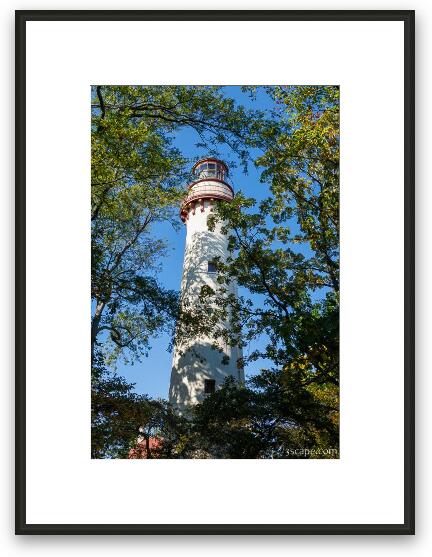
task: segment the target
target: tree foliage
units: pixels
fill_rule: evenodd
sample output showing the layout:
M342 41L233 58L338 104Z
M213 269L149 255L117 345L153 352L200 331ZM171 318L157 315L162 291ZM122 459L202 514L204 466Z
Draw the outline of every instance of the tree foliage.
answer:
M166 246L155 232L155 224L165 221L176 227L178 222L177 207L182 197L190 163L174 145L175 133L186 126L194 130L201 146L212 150L219 144L228 144L241 160L245 161L246 151L242 150L243 137L248 135L253 121L242 107L238 107L216 87L160 86L94 86L92 90L92 154L91 177L92 261L92 358L98 345L102 347L107 357L116 360L120 355L133 361L148 351L150 338L162 330L172 330L176 317L177 295L173 292L168 292L155 280Z
M218 282L222 285L217 293L208 288L202 290L200 304L195 305L195 320L189 319L181 332L185 335L194 334L188 323L198 323L201 335L217 330L217 337L232 344L242 343L247 353L243 362L247 364L263 358L272 362L272 367L262 371L252 382L253 386L269 396L272 417L292 425L284 428L284 438L293 442L293 434L305 443L338 445L339 383L339 92L337 87L282 87L268 89L278 107L277 116L271 126L266 123L259 135L251 138L251 145L260 146L263 153L256 161L256 165L263 168L262 181L270 183L269 196L259 203L238 191L233 203L219 204L217 213L208 220L211 228L220 220L230 235L229 241L230 257L225 261L218 261ZM245 293L238 298L220 294L231 280L236 280ZM235 317L233 328L227 330L220 325L228 314ZM268 343L258 349L254 342L264 335L268 338Z

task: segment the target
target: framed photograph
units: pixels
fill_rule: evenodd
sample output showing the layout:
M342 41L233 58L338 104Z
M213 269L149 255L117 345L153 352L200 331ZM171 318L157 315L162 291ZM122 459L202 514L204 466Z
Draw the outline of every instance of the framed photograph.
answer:
M414 11L18 11L16 19L16 534L414 534Z

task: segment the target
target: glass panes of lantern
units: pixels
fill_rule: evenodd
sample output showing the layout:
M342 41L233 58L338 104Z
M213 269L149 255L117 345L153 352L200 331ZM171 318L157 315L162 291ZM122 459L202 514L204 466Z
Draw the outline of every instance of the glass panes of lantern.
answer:
M195 172L197 179L214 178L221 180L225 180L226 171L225 167L221 164L216 162L203 162L196 167Z

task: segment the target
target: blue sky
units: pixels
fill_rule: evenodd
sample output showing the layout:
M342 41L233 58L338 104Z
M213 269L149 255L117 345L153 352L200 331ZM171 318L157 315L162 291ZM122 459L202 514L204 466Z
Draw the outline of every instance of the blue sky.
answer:
M117 372L131 382L135 383L135 390L139 393L144 393L154 398L168 398L168 393L171 371L172 353L167 351L170 339L167 335L162 335L153 340L149 357L143 357L141 362L129 365L119 362L117 366ZM166 223L160 224L154 230L155 235L164 239L168 246L168 255L162 262L162 269L157 278L165 288L178 290L180 286L182 270L186 228L178 218L181 225L179 231L174 230L172 226ZM268 194L268 184L259 183L261 171L249 164L248 175L244 174L242 168L230 165L230 182L236 192L241 190L248 196L253 197L258 201L265 198ZM175 144L186 157L197 160L209 154L195 145L200 140L194 131L189 129L179 131L175 139ZM256 101L251 101L248 95L241 92L240 87L236 86L225 87L225 94L248 107L265 110L270 109L274 107L268 96L263 93L258 95ZM245 371L247 376L259 372L260 367L265 367L268 362L262 360L253 363ZM221 147L219 153L220 158L228 162L236 158L228 148ZM249 348L252 350L266 341L262 338ZM246 347L245 354L249 351Z

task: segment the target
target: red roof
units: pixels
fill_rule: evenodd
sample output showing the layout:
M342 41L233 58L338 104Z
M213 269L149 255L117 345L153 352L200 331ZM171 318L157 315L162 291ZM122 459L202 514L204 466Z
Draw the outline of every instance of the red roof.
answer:
M147 454L147 444L145 438L144 440L137 442L136 446L129 451L128 459L145 459L150 457ZM155 437L150 437L148 441L149 443L149 449L151 454L151 458L159 458L159 452L163 444L163 440L159 438Z

